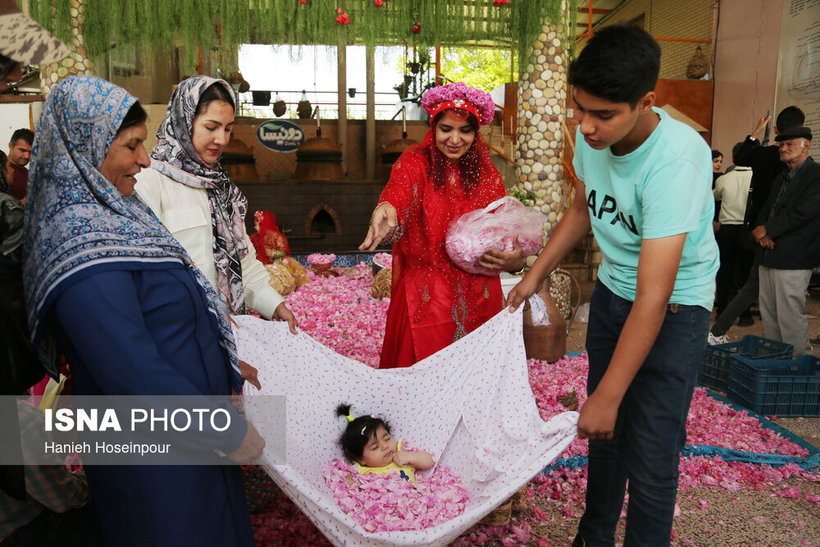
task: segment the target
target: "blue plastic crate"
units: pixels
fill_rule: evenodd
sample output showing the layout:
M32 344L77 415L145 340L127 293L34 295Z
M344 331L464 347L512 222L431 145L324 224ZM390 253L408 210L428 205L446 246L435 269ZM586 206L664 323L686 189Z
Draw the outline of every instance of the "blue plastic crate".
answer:
M764 416L820 416L820 359L811 355L803 355L795 359L753 359L740 355L735 355L730 366L727 392L731 400Z
M699 368L697 376L697 383L716 390L726 391L730 363L734 355L741 355L754 359L788 359L792 357L793 345L752 335L746 335L739 342L735 342L711 346L707 345L702 363Z

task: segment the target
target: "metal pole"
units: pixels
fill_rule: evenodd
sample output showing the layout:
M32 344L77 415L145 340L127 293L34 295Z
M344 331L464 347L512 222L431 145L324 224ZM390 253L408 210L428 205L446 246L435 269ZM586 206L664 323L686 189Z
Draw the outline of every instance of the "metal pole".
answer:
M366 65L367 107L366 130L366 178L373 181L376 177L376 144L375 95L375 67L374 60L375 46L366 46Z
M435 53L436 57L435 66L435 79L436 85L442 85L441 70L441 44L439 41L436 45Z
M337 48L337 101L338 107L337 138L337 142L341 150L342 166L342 171L346 176L348 172L348 148L347 119L346 110L347 106L346 61L346 42L340 41Z

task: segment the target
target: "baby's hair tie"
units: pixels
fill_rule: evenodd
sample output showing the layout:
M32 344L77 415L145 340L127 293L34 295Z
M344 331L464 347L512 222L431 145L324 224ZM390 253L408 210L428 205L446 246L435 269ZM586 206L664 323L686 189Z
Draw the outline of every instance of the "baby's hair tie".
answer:
M365 431L367 427L366 424L362 429L360 435L364 436L365 435Z
M348 414L346 417L349 422L353 422L355 419L352 415Z

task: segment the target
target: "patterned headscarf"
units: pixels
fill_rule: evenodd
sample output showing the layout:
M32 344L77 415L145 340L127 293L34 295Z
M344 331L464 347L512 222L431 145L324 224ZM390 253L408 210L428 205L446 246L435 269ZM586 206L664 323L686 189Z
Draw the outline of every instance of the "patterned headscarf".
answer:
M187 186L206 190L210 204L213 235L213 252L217 278L217 287L220 298L231 312L241 314L245 309L241 265L241 261L248 253L245 237L244 221L247 210L247 199L229 179L225 170L217 161L210 166L200 158L192 142L193 124L197 107L204 92L212 85L223 85L233 98L233 91L225 81L204 76L195 76L181 82L171 96L165 117L157 132L157 144L151 155L152 161L151 167L177 182Z
M76 76L67 78L55 86L44 105L32 153L24 228L24 279L28 321L34 343L47 370L56 377L57 371L54 338L44 322L46 313L73 276L115 264L121 269L136 270L183 264L191 268L205 295L209 311L215 316L220 332L220 342L232 365L231 384L238 392L241 385L235 344L230 327L215 292L181 246L137 195L124 196L98 171L126 114L137 99L113 84L92 76Z

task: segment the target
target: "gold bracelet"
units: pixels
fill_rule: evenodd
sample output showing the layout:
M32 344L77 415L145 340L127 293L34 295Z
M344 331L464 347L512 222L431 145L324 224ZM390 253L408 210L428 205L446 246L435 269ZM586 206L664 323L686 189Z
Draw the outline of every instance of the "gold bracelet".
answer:
M520 270L513 272L509 272L513 275L519 275L523 274L523 273L527 267L526 259L525 261L524 259L524 264L521 268Z

